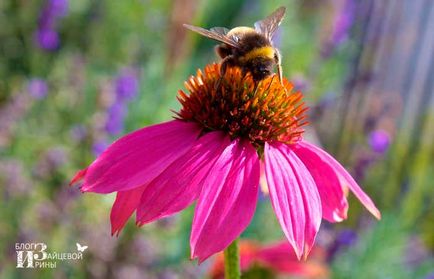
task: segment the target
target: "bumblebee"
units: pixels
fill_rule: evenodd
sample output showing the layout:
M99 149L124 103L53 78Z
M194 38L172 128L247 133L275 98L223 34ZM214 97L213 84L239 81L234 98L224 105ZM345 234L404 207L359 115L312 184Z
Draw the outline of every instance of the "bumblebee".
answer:
M286 10L285 7L280 7L270 15L264 19L256 22L254 28L246 27L236 27L230 30L223 27L215 27L208 30L200 27L184 24L185 27L204 36L215 40L222 43L215 47L216 52L222 59L220 69L220 75L222 78L228 66L236 66L241 68L243 75L250 73L253 79L256 84L273 73L273 68L277 66L278 77L282 84L282 79L281 56L278 49L273 46L272 42L272 38L283 18Z

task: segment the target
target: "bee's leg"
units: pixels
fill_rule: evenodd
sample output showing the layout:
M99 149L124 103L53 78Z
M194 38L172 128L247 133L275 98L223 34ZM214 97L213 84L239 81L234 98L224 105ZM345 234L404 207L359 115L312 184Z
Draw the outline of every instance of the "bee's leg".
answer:
M287 95L289 94L286 88L283 83L283 73L281 63L281 55L278 49L275 49L275 54L274 56L275 62L277 66L277 70L280 84L281 84L285 91Z
M283 86L283 75L281 63L281 55L278 49L274 49L275 52L274 57L275 62L277 66L277 69L279 80L282 86Z
M277 70L279 78L280 83L283 87L283 81L282 72L282 68L280 64L277 65Z
M234 65L234 59L232 55L228 55L221 61L220 68L220 76L216 84L216 85L215 89L218 90L220 86L227 69L228 66L233 65Z

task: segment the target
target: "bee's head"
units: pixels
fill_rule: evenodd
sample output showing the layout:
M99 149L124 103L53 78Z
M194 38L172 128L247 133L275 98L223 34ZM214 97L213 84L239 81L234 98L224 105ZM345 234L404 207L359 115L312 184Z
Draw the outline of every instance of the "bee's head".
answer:
M250 71L254 80L259 81L271 75L273 72L274 61L270 59L266 59L260 58L261 59L256 59L252 60L252 63L250 67Z

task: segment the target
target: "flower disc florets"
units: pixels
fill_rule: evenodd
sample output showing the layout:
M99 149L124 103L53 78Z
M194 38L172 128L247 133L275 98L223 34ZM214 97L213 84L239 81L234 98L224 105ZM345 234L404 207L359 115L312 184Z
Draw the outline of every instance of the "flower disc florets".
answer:
M179 90L178 99L183 106L177 114L180 119L200 123L203 127L205 132L219 130L226 132L233 138L239 137L249 140L255 147L262 147L265 142L274 141L289 143L294 143L300 140L303 131L302 126L306 124L306 108L302 100L303 95L299 92L292 93L293 85L284 78L282 87L276 74L258 82L257 87L249 74L243 76L241 70L236 67L228 68L219 85L220 73L220 68L218 64L213 64L205 67L204 72L198 70L197 75L191 77L185 84L189 94Z

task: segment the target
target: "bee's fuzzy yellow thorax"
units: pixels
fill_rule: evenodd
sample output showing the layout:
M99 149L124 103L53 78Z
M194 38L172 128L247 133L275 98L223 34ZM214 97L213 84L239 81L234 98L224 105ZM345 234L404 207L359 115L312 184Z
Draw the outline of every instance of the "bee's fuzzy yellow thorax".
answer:
M240 26L232 29L228 32L227 36L237 35L249 33L256 33L255 29L254 29L250 27Z
M246 62L253 59L258 57L262 57L272 59L274 59L275 51L273 47L269 46L266 46L262 47L256 48L250 51L243 56L242 59L243 62Z

